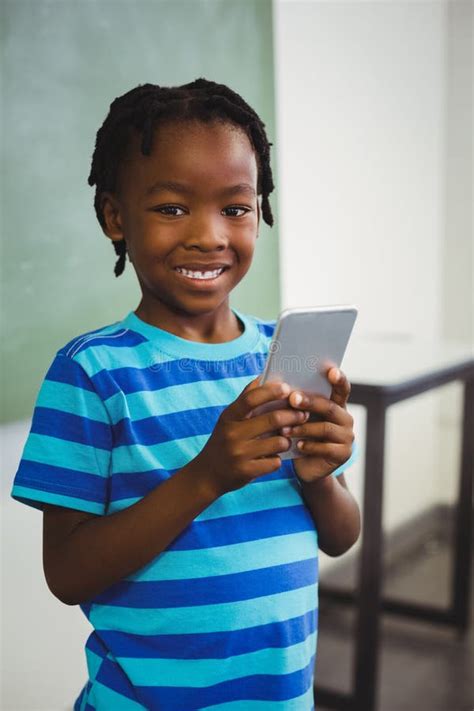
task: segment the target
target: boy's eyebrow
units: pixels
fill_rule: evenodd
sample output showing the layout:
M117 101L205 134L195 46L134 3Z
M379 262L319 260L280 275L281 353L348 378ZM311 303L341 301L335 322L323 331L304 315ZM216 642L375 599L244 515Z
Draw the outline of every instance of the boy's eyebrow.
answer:
M182 184L172 181L158 181L146 190L146 195L148 195L163 191L171 191L186 194L193 194L193 189ZM255 189L248 183L241 183L224 189L219 193L222 195L233 195L239 193L248 193L255 197L256 195Z

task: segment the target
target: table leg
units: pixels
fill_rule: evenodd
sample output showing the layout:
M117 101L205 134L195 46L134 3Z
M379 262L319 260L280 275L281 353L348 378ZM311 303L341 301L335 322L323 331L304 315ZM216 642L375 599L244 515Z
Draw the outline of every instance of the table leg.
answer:
M464 389L460 477L456 510L454 540L454 561L452 583L452 607L454 622L460 634L465 634L469 624L470 575L471 561L472 519L472 487L474 463L474 380L466 380Z
M379 648L379 620L382 579L382 522L383 500L384 456L386 406L383 398L374 396L367 405L367 414L364 493L362 530L362 541L359 564L358 597L353 685L354 693L354 708L358 711L375 711L376 705L378 656Z

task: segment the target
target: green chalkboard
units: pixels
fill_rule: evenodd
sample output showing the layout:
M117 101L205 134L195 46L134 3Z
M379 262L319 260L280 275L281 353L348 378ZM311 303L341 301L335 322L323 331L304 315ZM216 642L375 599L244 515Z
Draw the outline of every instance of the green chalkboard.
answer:
M2 1L3 184L2 349L2 423L30 417L39 386L56 351L74 336L116 321L138 305L141 291L129 261L120 279L113 272L116 256L109 240L102 234L93 209L93 189L86 184L96 133L113 99L138 84L149 82L166 85L181 84L202 76L232 86L256 109L266 125L270 141L275 142L272 25L272 0L81 0ZM277 228L262 224L252 267L230 297L232 306L264 318L275 318L279 309L279 277ZM276 223L278 215L276 189L270 198ZM277 177L276 155L273 149L272 168Z

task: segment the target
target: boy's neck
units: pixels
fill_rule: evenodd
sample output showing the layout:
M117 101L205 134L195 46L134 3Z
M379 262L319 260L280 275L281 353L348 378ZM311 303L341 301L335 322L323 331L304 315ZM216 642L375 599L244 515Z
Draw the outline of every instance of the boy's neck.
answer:
M167 331L179 337L196 342L209 343L221 343L237 339L244 331L246 327L227 304L225 309L220 310L216 313L185 317L180 315L153 309L153 312L141 302L134 313L142 320L151 325Z

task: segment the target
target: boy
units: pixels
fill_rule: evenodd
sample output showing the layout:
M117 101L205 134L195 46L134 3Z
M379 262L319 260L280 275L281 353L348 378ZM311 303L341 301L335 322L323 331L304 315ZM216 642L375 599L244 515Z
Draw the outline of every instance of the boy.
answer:
M279 709L300 711L313 709L313 683L317 630L317 549L339 556L357 540L360 528L359 510L341 474L353 459L353 420L345 408L351 387L343 374L336 384L336 368L329 372L333 395L299 402L292 392L286 409L251 417L256 405L290 395L288 385L258 384L275 324L230 308L229 295L251 266L261 213L268 225L273 223L268 197L273 187L268 144L262 122L243 99L223 85L200 79L181 87L139 86L115 100L97 138L89 182L96 185L95 207L100 224L119 257L114 273L121 275L128 254L143 293L139 306L120 321L75 338L58 351L39 393L30 432L11 495L44 511L43 556L45 576L52 593L67 605L79 604L94 628L85 646L89 677L74 705L74 711L119 709ZM278 454L290 446L282 431L305 436L304 458L281 461Z

